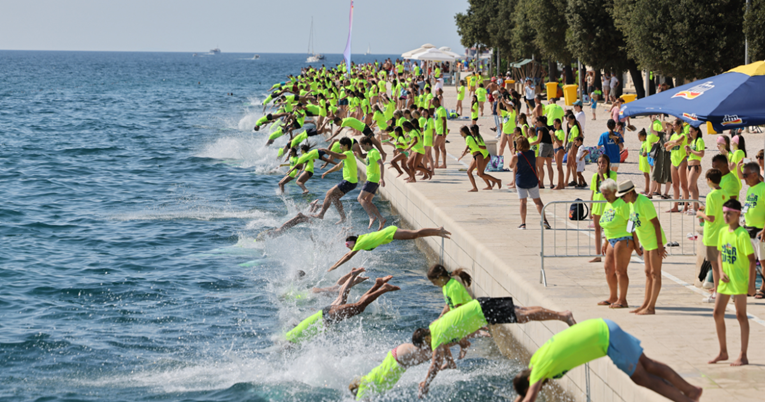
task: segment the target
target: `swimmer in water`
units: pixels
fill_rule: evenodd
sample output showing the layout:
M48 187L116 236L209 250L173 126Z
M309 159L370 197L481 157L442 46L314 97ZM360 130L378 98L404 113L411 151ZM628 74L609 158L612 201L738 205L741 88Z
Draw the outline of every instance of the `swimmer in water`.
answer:
M307 318L286 334L286 340L292 344L296 345L309 340L314 337L321 331L332 325L345 320L351 318L364 312L366 307L382 295L388 292L401 290L399 288L388 283L392 276L376 279L375 284L354 303L347 303L347 299L349 291L356 282L356 277L366 270L363 268L354 268L351 272L351 276L340 289L338 298L331 304L318 312Z
M297 225L302 223L311 222L311 218L300 211L297 215L286 222L280 227L277 229L267 230L262 232L258 235L257 240L263 240L266 238L271 238L279 236L289 229ZM313 200L309 206L309 213L313 213L319 208L318 204L318 200Z
M302 164L302 172L298 178L297 185L303 190L303 194L308 194L309 190L305 187L305 183L314 175L314 164L317 159L325 161L327 163L338 164L330 160L323 151L315 149L312 150L314 144L304 144L300 146L303 153L297 160L295 165L290 170L287 174L289 175L298 170L298 166Z
M407 369L421 364L430 360L432 353L431 347L427 342L418 347L411 343L404 343L392 349L386 356L382 363L364 376L353 380L349 386L349 390L354 396L357 401L368 399L375 395L380 395L392 389ZM453 361L444 365L444 369L455 366Z
M570 326L577 324L570 311L557 312L539 307L519 307L514 305L512 297L503 297L499 298L478 298L450 311L429 325L429 328L420 328L415 331L412 339L414 345L421 346L425 343L430 343L433 352L431 365L425 380L419 384L419 394L420 398L424 397L428 392L430 384L444 365L444 360L447 355L448 344L468 337L482 328L490 324L526 323L530 321L539 321L558 320L566 323ZM459 355L463 356L464 351Z
M412 230L400 229L395 226L390 226L382 230L358 236L350 236L346 238L346 245L351 251L347 253L327 271L332 271L347 262L357 253L361 250L370 251L379 246L390 243L393 240L412 240L423 237L437 236L449 239L451 234L442 227L438 228L427 228L416 230Z
M336 293L344 286L346 282L354 276L353 271L343 276L338 279L335 285L325 288L321 288L315 287L311 289L311 293L317 294L326 293ZM368 277L362 276L355 276L355 283L351 283L351 287L359 284L369 279ZM305 275L305 273L302 274Z

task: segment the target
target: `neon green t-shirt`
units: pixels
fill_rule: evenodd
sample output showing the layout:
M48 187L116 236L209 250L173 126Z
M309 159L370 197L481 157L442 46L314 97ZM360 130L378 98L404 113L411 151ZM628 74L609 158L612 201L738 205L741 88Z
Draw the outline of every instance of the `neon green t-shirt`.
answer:
M358 178L356 161L355 156L352 150L349 150L342 153L347 157L343 161L343 179L351 183L358 183Z
M740 161L744 159L745 155L744 156L744 151L740 150L735 150L737 151L734 151L730 159L731 159L731 163L737 166ZM733 174L737 177L739 184L739 188L743 187L742 186L742 180L741 180L736 171L736 173Z
M355 118L350 117L348 118L343 118L340 127L349 127L359 131L363 131L365 126L366 125L362 122Z
M703 239L704 246L713 247L717 247L719 238L719 232L726 227L723 216L722 206L729 198L723 189L713 189L706 197L706 201L705 214L709 217L714 217L714 222L706 222L704 226Z
M630 214L627 231L634 230L644 250L647 251L658 249L658 244L654 226L651 220L657 217L654 205L645 195L638 194L635 202L630 204ZM661 232L662 244L668 243L662 227Z
M729 172L721 178L720 187L724 191L728 198L735 197L738 199L741 188L741 183L737 177L733 172Z
M381 394L393 388L407 369L398 364L390 350L382 363L367 374L360 381L355 400L360 401L373 396L373 394Z
M486 100L487 90L484 88L478 87L475 92L478 102L485 102Z
M311 339L324 329L323 322L323 311L321 310L307 318L286 334L286 340L292 343L298 343Z
M476 103L472 104L471 109L471 120L477 120L479 116L479 105L477 101Z
M607 323L601 317L581 322L556 334L534 353L530 361L531 373L529 377L529 385L548 379L563 377L570 370L578 366L607 355L610 339L610 335Z
M460 85L457 89L458 94L457 96L457 100L464 100L465 94L465 86Z
M682 141L678 143L678 144L671 148L671 152L670 157L673 166L678 167L686 157L687 155L685 148L687 138L681 134L674 133L670 138L670 142L679 141L682 136Z
M304 131L292 139L291 144L290 142L290 147L293 148L299 145L300 143L308 138L308 133Z
M443 119L447 118L447 114L446 110L442 105L435 112L436 116L435 120L436 134L441 135L446 135L446 130L445 123Z
M442 287L445 303L450 307L448 308L453 309L457 306L463 305L473 300L463 285L456 279L453 278L448 281L446 285Z
M358 236L353 248L352 251L365 250L370 251L379 246L390 243L393 239L395 233L398 228L395 226L389 226L381 230Z
M743 227L739 226L735 231L731 232L729 227L720 231L717 248L721 251L722 266L722 270L726 276L730 279L727 283L720 280L717 291L722 294L735 295L747 294L749 285L749 260L748 256L754 254L753 247L748 232Z
M604 209L603 213L600 219L600 226L603 228L606 238L610 240L625 237L631 237L631 234L627 230L627 222L630 216L630 209L629 205L619 198L612 203L606 203Z
M408 134L412 140L413 145L411 149L413 151L420 154L425 154L424 147L424 141L420 131L413 129ZM416 144L414 141L416 138Z
M543 110L547 119L547 124L552 125L555 119L561 119L561 122L565 114L564 109L560 106L556 104L550 104L545 106L544 106Z
M388 127L386 122L387 120L382 112L376 110L373 114L373 119L377 124L377 125L381 130L385 130Z
M569 129L568 142L571 143L573 142L575 138L580 137L581 135L579 128L576 124Z
M565 133L563 129L557 129L559 130L555 130L555 137L556 137L558 141L563 142L565 139Z
M700 135L696 140L689 144L690 149L694 151L701 151L705 150L705 143L702 137ZM701 161L702 159L703 158L692 153L688 156L689 161Z
M380 179L380 167L378 162L381 158L378 149L372 148L367 154L367 182L379 183Z
M762 228L765 226L765 182L761 182L756 185L748 188L746 198L742 211L744 214L746 225L751 227Z
M318 150L314 149L300 156L301 157L297 160L297 164L304 164L304 170L308 172L314 173L314 160L319 158Z
M639 157L639 170L644 173L650 173L650 165L648 161L648 154L651 148L651 144L647 141L642 142Z
M470 150L471 154L480 153L485 159L488 155L488 151L480 148L475 138L471 136L467 136L466 135L465 140L467 146Z
M431 346L433 351L441 345L458 341L462 339L483 327L488 325L478 300L473 300L465 304L448 312L429 326L431 337Z
M604 201L605 199L600 191L599 187L600 183L598 183L598 174L597 172L592 175L590 186L591 191L593 191L592 201ZM601 215L604 209L605 203L598 203L592 205L592 215ZM609 171L607 177L615 181L617 180L617 172L613 171Z

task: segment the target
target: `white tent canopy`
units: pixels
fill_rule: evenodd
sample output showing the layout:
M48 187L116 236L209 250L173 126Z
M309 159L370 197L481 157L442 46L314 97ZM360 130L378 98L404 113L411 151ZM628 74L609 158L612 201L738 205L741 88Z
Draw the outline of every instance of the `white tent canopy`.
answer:
M421 52L414 54L409 58L414 60L429 61L454 61L455 57L440 50L433 48L429 48Z
M442 47L438 49L446 54L451 55L456 58L459 58L463 56L461 55L451 51L451 48L447 47Z
M420 53L428 49L434 49L435 47L434 45L427 43L425 44L424 44L419 48L403 53L402 56L403 58L408 59L412 56L417 53Z

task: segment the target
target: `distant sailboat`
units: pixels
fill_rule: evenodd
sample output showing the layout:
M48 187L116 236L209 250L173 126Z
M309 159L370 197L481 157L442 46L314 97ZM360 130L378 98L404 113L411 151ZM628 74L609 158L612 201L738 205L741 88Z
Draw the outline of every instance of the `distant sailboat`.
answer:
M309 39L308 52L309 57L307 59L307 63L313 63L318 62L324 59L324 55L319 53L319 54L315 53L314 48L314 38L313 21L312 17Z
M365 54L366 55L372 54L371 53L370 48L372 47L368 44L368 48Z

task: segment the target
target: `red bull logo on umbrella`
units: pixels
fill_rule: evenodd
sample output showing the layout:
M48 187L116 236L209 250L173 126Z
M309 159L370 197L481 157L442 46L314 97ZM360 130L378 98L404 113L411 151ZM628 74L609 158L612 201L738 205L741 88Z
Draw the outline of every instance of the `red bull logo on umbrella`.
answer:
M696 114L694 113L683 113L683 117L694 121L698 121L698 118Z
M704 83L697 85L687 90L681 91L672 96L673 99L678 97L683 98L690 100L694 99L702 95L707 91L715 87L712 81L709 81Z
M721 125L725 126L730 125L736 125L743 124L743 120L738 116L736 115L725 115L721 123Z

